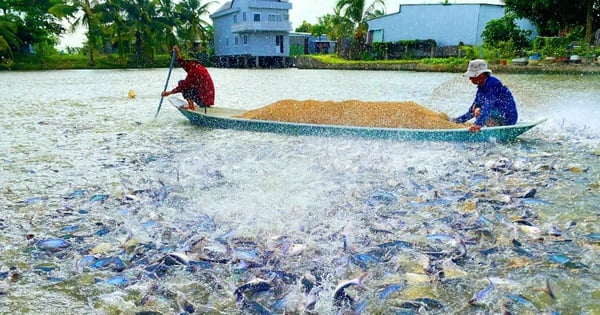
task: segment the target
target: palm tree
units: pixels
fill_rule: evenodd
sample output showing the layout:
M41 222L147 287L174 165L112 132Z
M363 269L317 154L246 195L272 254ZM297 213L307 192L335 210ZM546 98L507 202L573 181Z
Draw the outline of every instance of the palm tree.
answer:
M344 17L341 11L342 10L339 6L334 9L334 14L330 15L329 14L319 19L319 22L323 21L326 26L331 28L331 33L329 34L332 40L336 40L351 36L354 30L354 22L346 17Z
M124 2L124 8L126 12L126 19L129 31L135 41L135 45L137 62L142 65L152 61L154 56L154 49L155 40L160 32L164 31L161 23L157 20L158 16L157 11L157 0L135 0Z
M101 23L102 23L104 32L110 40L111 44L116 44L119 56L119 65L126 66L126 48L130 39L125 19L125 12L122 8L123 6L123 0L107 0L107 1L96 6L96 9L99 15Z
M199 40L205 48L210 38L209 29L210 23L203 19L203 16L208 16L209 12L209 7L217 2L211 0L202 5L202 0L183 0L178 4L176 6L176 11L178 15L178 18L181 23L178 29L178 34L180 39L185 39L190 43Z
M374 0L367 8L365 0L338 0L336 7L340 9L343 14L343 16L349 19L355 23L357 27L362 26L359 24L365 24L368 19L375 17L380 16L385 14L385 0Z
M173 46L177 43L176 28L180 23L177 17L177 13L175 11L175 3L171 0L159 0L159 6L158 13L159 15L158 20L163 26L165 30L164 34L164 38L161 42L163 43L163 47L164 51L170 51Z
M17 34L18 30L18 25L10 19L14 16L10 15L0 15L0 57L3 57L5 51L8 52L9 59L12 59L12 48L18 48L21 46L21 42Z
M338 11L340 16L348 20L354 24L354 36L353 47L350 54L351 59L359 58L364 48L364 44L366 41L368 26L367 20L385 14L385 0L374 0L368 7L365 0L339 0L336 4L336 11Z
M71 31L75 31L79 27L83 27L87 28L86 37L87 35L87 43L89 50L89 55L90 59L89 63L90 67L95 65L94 57L94 53L97 42L101 35L99 14L98 16L93 7L98 4L96 0L71 0L70 4L72 8L80 10L83 14L76 18L74 14L69 15L75 19L71 23Z

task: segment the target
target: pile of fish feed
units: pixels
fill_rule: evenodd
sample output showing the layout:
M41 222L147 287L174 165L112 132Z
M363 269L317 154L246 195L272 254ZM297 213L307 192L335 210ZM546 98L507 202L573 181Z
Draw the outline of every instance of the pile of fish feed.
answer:
M397 128L422 129L450 129L465 128L465 125L451 122L446 114L434 111L412 101L394 102L379 102L354 100L336 101L301 100L286 99L278 101L263 107L249 111L240 116L241 118L302 123L336 125L370 127Z

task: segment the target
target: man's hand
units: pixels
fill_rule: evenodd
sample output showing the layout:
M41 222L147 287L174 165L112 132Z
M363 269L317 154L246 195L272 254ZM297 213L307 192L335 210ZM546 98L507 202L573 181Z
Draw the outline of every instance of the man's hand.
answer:
M177 58L180 58L181 57L180 53L180 49L179 49L178 45L174 45L173 47L173 51L175 52Z
M475 125L470 126L468 130L471 132L480 132L481 130L481 126L477 125L473 124Z
M171 92L169 91L163 91L161 94L162 97L165 97L171 95Z

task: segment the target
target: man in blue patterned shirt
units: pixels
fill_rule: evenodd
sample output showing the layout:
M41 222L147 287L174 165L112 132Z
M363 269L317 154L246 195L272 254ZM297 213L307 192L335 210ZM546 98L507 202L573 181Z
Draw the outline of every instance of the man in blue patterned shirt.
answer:
M514 125L518 119L518 115L515 101L509 89L497 78L491 75L492 71L488 68L487 61L480 59L469 61L467 72L462 75L468 77L473 84L477 85L477 92L473 103L466 114L451 120L458 123L463 123L475 117L475 123L468 128L472 132L479 132L483 126L493 126Z

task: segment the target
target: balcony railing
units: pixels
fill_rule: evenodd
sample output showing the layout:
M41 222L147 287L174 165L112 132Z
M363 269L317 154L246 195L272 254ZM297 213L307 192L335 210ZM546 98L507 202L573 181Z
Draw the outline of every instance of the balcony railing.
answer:
M254 8L259 9L263 8L268 9L279 9L288 10L292 8L292 4L287 1L269 1L259 0L255 0L253 1L249 1L248 4L250 8Z
M247 32L267 32L271 31L282 32L290 32L292 29L292 25L290 21L280 21L276 22L244 22L236 24L231 27L231 31L234 33Z

